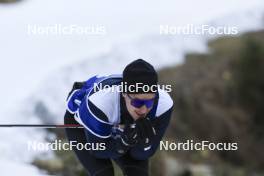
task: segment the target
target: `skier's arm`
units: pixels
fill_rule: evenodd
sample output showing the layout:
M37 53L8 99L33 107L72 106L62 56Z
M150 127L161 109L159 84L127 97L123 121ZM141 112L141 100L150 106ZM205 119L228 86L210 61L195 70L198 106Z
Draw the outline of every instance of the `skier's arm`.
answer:
M134 142L130 140L126 137L134 131L132 131L124 130L120 128L116 127L112 132L110 136L106 138L101 137L100 134L96 134L96 133L90 130L85 130L85 135L86 133L87 140L89 143L93 143L104 144L105 148L105 150L90 150L91 154L99 158L115 158L120 156L126 152L132 144ZM93 104L90 101L89 106L92 112L94 112L101 121L107 122L107 118L105 114Z
M124 139L123 141L123 138L126 134L122 131L116 128L116 132L114 137L112 134L107 137L101 137L104 136L99 133L105 129L103 128L98 128L95 123L90 123L84 122L83 123L81 119L77 117L79 112L80 104L81 103L76 103L76 100L81 101L83 96L84 96L82 88L84 86L85 82L75 82L71 91L68 96L67 101L67 110L66 114L70 115L75 122L76 119L76 123L78 123L83 126L84 126L85 129L84 129L88 144L89 143L104 143L105 145L105 150L92 150L90 151L91 153L99 158L114 158L119 156L125 152L127 151L129 144L128 145ZM89 113L80 113L84 115L88 116L83 119L92 119L96 121L98 121L94 119L97 119L102 122L108 123L108 117L96 106L90 101L88 101L89 110L93 113L89 115L87 115ZM99 132L95 130L92 129L99 129Z
M172 110L173 108L171 107L170 109L155 119L153 121L153 127L154 127L156 131L156 135L151 142L151 144L149 145L141 146L143 145L138 145L133 148L132 149L130 152L132 157L133 157L136 159L146 159L152 156L156 151L159 146L160 142L161 141L168 126L171 116Z
M72 89L69 93L67 97L67 99L68 99L70 95L71 95L74 90L77 90L82 88L85 83L86 82L74 82Z

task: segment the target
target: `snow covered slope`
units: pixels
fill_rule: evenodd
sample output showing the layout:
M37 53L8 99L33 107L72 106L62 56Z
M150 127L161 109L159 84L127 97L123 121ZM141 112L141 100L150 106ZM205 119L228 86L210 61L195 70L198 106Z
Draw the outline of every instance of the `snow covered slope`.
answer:
M160 10L161 1L154 2L150 1L143 3L146 7L151 3L150 10L146 11L139 0L134 3L125 3L121 0L116 2L120 4L119 8L113 3L98 1L94 2L82 1L66 2L61 0L29 1L9 7L0 6L0 56L1 60L0 71L1 88L0 95L5 105L0 108L1 115L0 123L62 123L65 106L65 98L74 81L82 81L96 74L103 74L120 73L126 64L135 59L141 57L151 62L155 67L159 68L173 64L181 63L185 53L191 51L205 52L207 48L205 44L208 39L207 36L188 35L177 35L173 36L159 35L158 25L166 23L176 25L190 23L200 24L208 20L210 25L239 25L239 31L244 32L248 30L260 29L263 25L261 21L264 8L256 8L252 6L262 1L241 2L237 8L237 1L220 1L218 5L206 0L199 2L204 4L194 4L194 8L189 7L188 0L182 4L176 1L170 1L166 4L162 3L164 9ZM2 175L16 175L23 173L30 175L41 175L41 172L29 164L33 157L41 154L43 152L33 152L27 150L27 141L45 141L46 133L39 129L0 129L0 135L1 141L0 145L1 157L0 162ZM49 25L56 23L67 25L74 24L85 25L86 23L93 24L105 24L108 30L108 36L28 36L26 32L27 24ZM209 12L208 8L216 8ZM231 14L224 17L223 14Z

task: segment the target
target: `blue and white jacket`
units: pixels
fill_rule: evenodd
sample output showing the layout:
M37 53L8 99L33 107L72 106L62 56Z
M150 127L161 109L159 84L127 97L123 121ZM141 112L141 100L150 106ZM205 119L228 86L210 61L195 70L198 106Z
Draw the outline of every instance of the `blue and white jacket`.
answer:
M171 98L168 93L161 89L159 89L152 109L147 115L153 124L157 134L152 142L148 146L138 145L131 147L124 144L121 139L117 137L117 126L121 124L133 123L133 120L127 110L122 96L120 91L120 86L122 79L122 75L111 75L101 77L95 76L82 83L81 88L72 90L67 100L67 111L70 112L77 122L84 127L87 140L87 142L96 143L105 143L106 150L94 150L90 152L98 158L116 158L121 156L125 153L129 152L132 157L136 159L147 159L155 153L170 121L173 103ZM100 84L103 88L102 89L98 88Z

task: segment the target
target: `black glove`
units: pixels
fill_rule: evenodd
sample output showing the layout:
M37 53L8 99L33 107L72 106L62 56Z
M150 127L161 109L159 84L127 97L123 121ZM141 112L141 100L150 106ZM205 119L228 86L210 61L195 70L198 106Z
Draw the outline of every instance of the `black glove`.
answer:
M152 125L151 120L150 122L149 118L145 117L146 118L140 118L135 121L136 125L136 129L138 137L138 141L142 144L146 144L151 143L151 142L156 134L155 128Z
M140 118L135 121L135 124L126 124L124 128L125 129L122 129L118 128L119 133L123 144L124 144L127 146L133 146L138 143L145 144L151 143L151 142L156 134L155 128L152 125L151 121L147 118Z
M123 130L123 132L121 134L121 139L124 144L128 146L132 146L138 143L138 137L137 130L135 124L127 124Z
M138 143L138 138L136 126L135 124L127 124L123 127L120 126L112 128L112 137L115 139L120 139L123 144L127 146L132 146Z

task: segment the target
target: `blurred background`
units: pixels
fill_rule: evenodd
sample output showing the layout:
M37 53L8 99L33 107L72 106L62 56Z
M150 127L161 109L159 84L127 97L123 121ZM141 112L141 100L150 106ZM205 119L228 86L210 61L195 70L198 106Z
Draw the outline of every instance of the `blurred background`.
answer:
M74 82L87 80L90 76L121 73L124 67L134 59L142 58L148 61L158 69L160 84L168 84L173 85L171 95L174 101L174 110L172 119L164 140L175 142L184 142L191 139L197 142L204 140L215 142L237 142L239 150L235 151L212 151L208 150L200 151L158 151L151 160L151 176L257 176L264 175L264 117L264 2L260 0L243 1L239 0L226 0L218 1L202 0L194 2L190 0L180 1L176 0L160 1L142 1L136 0L129 2L118 0L114 1L56 0L0 0L0 78L1 82L0 93L1 100L0 117L0 124L62 124L65 110L65 99ZM0 175L65 175L84 175L84 170L71 151L28 151L27 141L49 142L58 139L65 141L64 129L51 130L27 128L0 128L0 164L1 168ZM236 28L237 33L232 35L214 34L172 33L165 34L160 31L161 26L175 27L189 25L199 26L206 25L217 28L223 26ZM88 33L77 32L69 33L61 31L61 27L71 27L88 28ZM121 175L120 170L116 167L116 175Z

